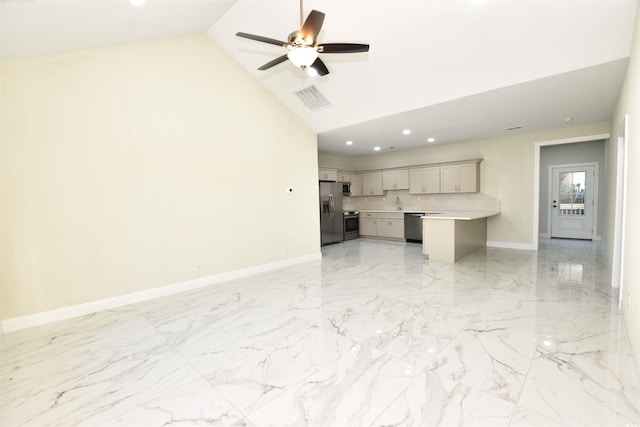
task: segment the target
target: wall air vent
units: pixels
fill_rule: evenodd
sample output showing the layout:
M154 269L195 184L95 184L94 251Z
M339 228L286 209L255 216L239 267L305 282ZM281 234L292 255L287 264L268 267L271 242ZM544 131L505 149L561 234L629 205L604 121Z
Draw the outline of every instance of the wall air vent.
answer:
M331 106L331 105L324 95L314 86L316 85L312 85L307 87L300 90L294 92L295 94L310 110L315 111Z

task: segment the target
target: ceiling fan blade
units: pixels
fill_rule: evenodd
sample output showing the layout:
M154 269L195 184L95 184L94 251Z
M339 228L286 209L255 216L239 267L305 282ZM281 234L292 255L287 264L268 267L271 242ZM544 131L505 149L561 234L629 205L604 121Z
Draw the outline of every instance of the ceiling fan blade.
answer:
M318 34L322 27L325 16L324 13L316 10L312 10L309 14L302 27L300 31L300 35L304 38L310 37L314 45Z
M327 43L317 45L318 52L323 53L350 53L369 52L369 44L343 43Z
M324 63L320 58L316 58L316 60L309 67L315 69L320 76L324 76L330 73L328 69Z
M237 32L236 35L237 36L257 41L261 42L275 45L283 47L287 47L287 43L285 42L270 38L257 35L250 34L242 32Z
M265 64L258 68L258 70L266 70L287 60L288 56L285 54Z

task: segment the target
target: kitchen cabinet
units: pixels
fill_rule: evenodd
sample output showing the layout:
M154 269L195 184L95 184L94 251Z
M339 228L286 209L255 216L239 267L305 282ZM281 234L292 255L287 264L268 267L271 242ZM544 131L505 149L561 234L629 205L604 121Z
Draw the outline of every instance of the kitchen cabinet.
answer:
M404 212L360 212L360 235L367 237L376 237L398 239L404 239Z
M434 167L417 168L409 170L410 179L409 194L427 194L440 193L440 166L432 166Z
M351 177L351 196L362 196L363 194L363 176L360 174L352 174Z
M383 171L383 190L392 190L409 189L409 172L407 168L402 170L393 170Z
M403 216L400 218L378 218L376 221L377 236L380 237L404 239L404 214L400 214Z
M338 173L337 169L329 169L321 168L318 172L319 181L325 181L336 182L338 177Z
M361 216L359 220L359 225L360 229L359 230L360 236L377 236L376 222L376 218L367 218Z
M388 169L365 172L354 172L342 171L337 168L319 167L319 181L347 182L351 184L351 196L372 196L385 195L384 191L397 190L404 190L408 189L410 194L464 193L480 192L480 164L483 159L470 159L443 163L439 163L409 166L405 169Z
M351 174L350 172L338 171L337 176L337 180L338 182L342 182L351 183Z
M479 192L479 165L476 161L471 163L466 163L446 165L440 166L440 193L464 193Z
M362 175L363 179L363 196L378 195L383 195L382 172L374 172L372 173L366 173Z

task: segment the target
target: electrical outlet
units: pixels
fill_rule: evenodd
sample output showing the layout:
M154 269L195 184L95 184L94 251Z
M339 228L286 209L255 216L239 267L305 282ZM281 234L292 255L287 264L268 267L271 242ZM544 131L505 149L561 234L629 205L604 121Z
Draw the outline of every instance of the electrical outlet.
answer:
M202 265L200 264L196 264L195 267L195 271L197 272L201 272L202 270Z
M175 275L180 276L182 273L182 267L179 266L175 268Z
M627 306L629 309L631 302L631 295L632 294L628 293L627 300Z

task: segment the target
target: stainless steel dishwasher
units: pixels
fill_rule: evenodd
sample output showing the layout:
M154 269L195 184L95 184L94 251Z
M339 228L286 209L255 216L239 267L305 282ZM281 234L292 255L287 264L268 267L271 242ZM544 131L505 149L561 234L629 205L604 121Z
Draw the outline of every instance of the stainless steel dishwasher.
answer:
M422 218L425 214L424 212L413 212L411 213L405 213L404 218L405 238L407 242L422 243Z

